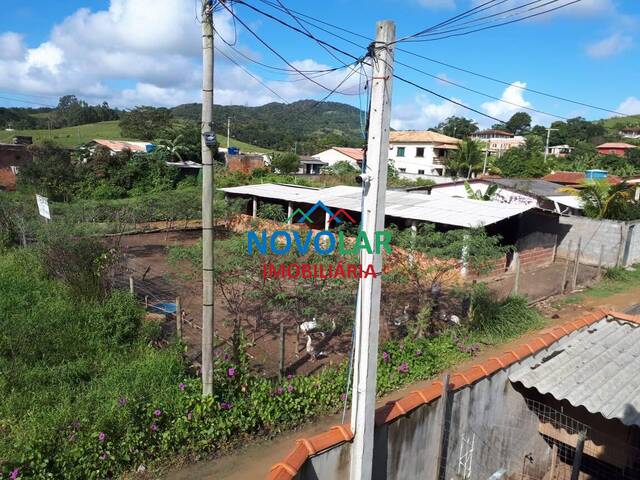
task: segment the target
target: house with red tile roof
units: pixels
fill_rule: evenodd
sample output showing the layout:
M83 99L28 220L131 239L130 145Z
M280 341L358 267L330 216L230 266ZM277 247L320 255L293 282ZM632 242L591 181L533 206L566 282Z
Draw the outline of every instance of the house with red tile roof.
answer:
M364 151L362 148L342 147L333 147L329 149L313 155L314 158L330 166L331 166L338 162L343 161L347 162L358 169L364 158Z
M567 186L579 186L585 181L586 177L585 172L563 171L557 171L546 175L542 179L549 182ZM610 184L615 185L622 182L622 178L614 175L607 175L606 179Z
M637 148L638 146L622 142L608 142L597 146L596 148L599 154L604 155L611 155L624 156L628 150Z
M640 378L636 373L640 353L640 317L612 311L598 310L583 317L543 330L523 343L461 371L450 374L376 410L374 424L373 478L382 480L447 479L569 479L629 480L640 478ZM347 423L312 437L298 440L287 455L267 472L268 480L329 480L349 478L349 473L353 432Z

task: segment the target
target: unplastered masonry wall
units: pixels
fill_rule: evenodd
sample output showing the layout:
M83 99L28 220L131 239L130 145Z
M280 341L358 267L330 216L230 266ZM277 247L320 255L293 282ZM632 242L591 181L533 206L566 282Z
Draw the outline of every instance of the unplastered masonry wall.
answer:
M627 230L628 226L626 222L607 220L598 220L575 216L560 216L558 227L558 241L557 256L565 258L569 256L573 260L578 243L581 238L581 244L580 263L592 265L598 265L601 249L603 245L603 265L609 267L617 265L623 261ZM635 242L640 240L640 236L636 236Z

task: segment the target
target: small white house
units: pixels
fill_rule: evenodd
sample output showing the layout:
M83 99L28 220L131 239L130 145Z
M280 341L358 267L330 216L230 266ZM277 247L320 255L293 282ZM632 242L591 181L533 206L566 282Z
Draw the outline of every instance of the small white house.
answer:
M640 126L635 126L637 127L627 127L620 130L619 134L625 138L638 139L640 138Z
M395 169L402 174L431 175L443 175L445 171L447 158L457 149L461 140L431 131L391 131L389 145L389 159L393 161Z
M330 167L336 163L344 160L356 168L360 168L360 164L363 162L364 153L361 148L341 147L334 147L314 155L313 158L321 161Z
M571 153L572 149L573 148L568 145L558 145L554 146L550 146L548 151L549 155L552 155L556 157L565 157Z

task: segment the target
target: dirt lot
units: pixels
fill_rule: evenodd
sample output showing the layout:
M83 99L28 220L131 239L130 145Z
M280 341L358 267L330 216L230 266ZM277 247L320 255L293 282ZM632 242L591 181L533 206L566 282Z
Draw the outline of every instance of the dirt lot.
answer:
M128 271L122 273L119 284L128 289L128 274L133 275L136 291L142 302L146 294L150 303L170 302L180 295L187 322L184 327L184 338L193 359L199 360L201 312L201 282L188 265L171 265L166 258L170 245L193 245L200 237L200 231L189 231L130 235L122 237L121 243L126 249L126 264ZM316 434L339 422L339 416L328 416L312 424L301 426L300 431L282 435L274 439L259 441L242 450L242 455L234 454L180 468L161 477L148 474L143 478L163 478L167 480L200 479L220 479L231 480L263 477L268 467L286 454L295 439ZM615 309L624 310L637 303L640 296L640 288L605 298L587 298L580 303L556 308L557 298L552 298L539 304L542 311L554 322L561 322L602 306ZM297 337L292 328L286 335L286 361L291 371L308 374L330 362L337 362L345 358L350 344L350 335L332 336L322 348L327 352L327 357L311 363L301 344L299 356L296 351ZM535 301L558 292L566 264L562 261L548 267L534 271L522 271L519 291ZM255 344L249 351L256 365L271 373L277 372L279 340L277 331L260 331L255 331ZM222 339L228 338L231 332L227 313L218 298L215 309L217 334ZM489 282L491 288L505 296L513 290L514 276L508 275ZM580 267L578 285L592 284L597 270L590 267ZM509 348L509 344L485 349L469 362L474 363ZM400 398L421 384L409 386L380 400L381 404L392 399ZM169 317L165 322L166 329L172 331L175 327L173 319ZM522 343L522 338L511 343Z
M196 362L200 360L202 287L199 272L194 273L187 261L172 265L168 260L168 248L173 245L189 246L197 243L200 237L200 230L174 231L127 235L122 237L121 244L125 251L126 267L117 280L118 285L126 289L129 285L128 275L132 275L136 292L142 303L146 296L150 304L173 302L179 295L185 315L183 330L183 339L187 345L190 357ZM351 343L351 333L329 334L324 339L319 335L314 335L314 347L325 354L313 363L305 351L304 338L297 335L294 325L307 319L293 315L285 318L285 362L288 372L308 374L330 363L338 363L347 357ZM255 326L255 320L250 319L247 334L252 344L248 351L255 366L268 374L277 374L280 342L278 325L266 322L259 326ZM548 267L532 271L522 271L519 284L519 292L532 300L538 300L558 293L566 265L563 260ZM230 338L232 331L229 314L224 307L222 299L216 294L215 311L215 329L218 340L217 347ZM489 287L505 298L514 289L515 277L512 273L490 280ZM587 285L593 282L597 273L594 267L580 266L577 285ZM393 327L382 317L381 322L381 340L392 334ZM176 332L173 317L167 317L164 327L168 333ZM570 278L573 267L570 263L568 277Z

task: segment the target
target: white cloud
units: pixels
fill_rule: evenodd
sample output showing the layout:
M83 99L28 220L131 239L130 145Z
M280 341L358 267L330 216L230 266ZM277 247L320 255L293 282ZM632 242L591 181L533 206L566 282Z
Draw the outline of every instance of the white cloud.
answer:
M640 114L640 99L632 96L624 100L615 110L621 113L628 115L635 115Z
M193 0L155 0L151 9L148 0L111 0L108 9L96 11L81 8L53 27L50 37L42 43L27 49L22 35L11 32L0 33L0 90L24 94L56 95L75 94L93 102L107 100L114 106L127 107L144 104L173 105L183 102L192 102L200 100L201 58L200 24L195 17ZM216 102L224 103L257 104L278 100L275 96L240 69L219 56L216 61ZM276 91L282 90L284 98L293 99L312 96L323 90L307 80L288 84L268 82ZM230 17L225 11L215 17L216 30L225 38L233 39L236 33ZM337 85L346 73L343 69L323 77L318 82L332 86ZM308 69L326 68L309 59L296 62L297 67ZM339 89L353 92L357 84L357 74ZM259 58L241 44L237 45L244 53ZM229 47L218 41L218 47L227 52Z
M527 84L524 82L516 81L506 88L500 97L502 101L485 102L482 105L483 110L490 115L507 121L515 112L525 110L521 107L532 107L531 103L524 99L524 90L521 88L526 88Z
M601 40L587 46L586 51L588 55L594 58L605 58L619 54L631 47L633 43L633 38L629 35L615 33Z
M462 116L466 115L466 109L462 107L447 101L440 103L431 103L426 96L418 95L413 102L408 102L393 108L393 112L391 124L392 128L400 130L426 129L434 127L442 121L451 116ZM461 99L452 98L458 102L463 103Z
M0 59L11 60L22 58L26 49L23 42L23 36L14 32L7 32L0 35Z

